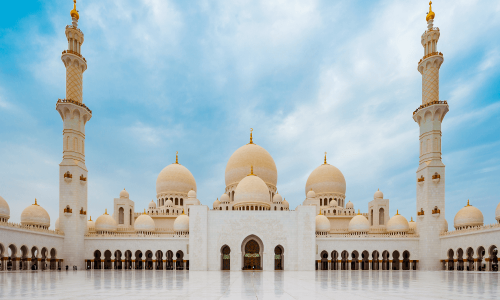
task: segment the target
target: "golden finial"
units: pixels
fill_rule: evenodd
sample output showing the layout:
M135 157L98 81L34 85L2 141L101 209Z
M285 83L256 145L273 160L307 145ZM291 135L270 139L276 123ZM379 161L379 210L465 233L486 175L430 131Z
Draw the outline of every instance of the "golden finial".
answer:
M178 151L176 151L176 159L175 164L178 164Z
M71 17L76 19L77 21L79 18L79 14L77 10L76 9L76 0L74 0L74 5L73 10L70 11L70 13Z
M256 176L253 172L253 166L251 166L251 173L247 175L250 176Z
M107 207L105 210L105 215L109 215L107 213Z
M398 210L397 211L396 215L399 215Z
M327 163L327 157L326 159L327 152L325 152L324 161L325 166Z
M32 205L39 205L37 203L37 199L35 197L35 203Z
M322 215L321 210L320 208L319 215Z
M251 128L250 131L250 140L249 144L253 144L253 138L252 131L253 133L253 128Z
M467 205L465 206L470 206L469 201L469 200L468 198Z
M435 16L435 14L432 10L432 1L430 1L429 4L429 11L426 17L426 21L428 21L432 19L433 20Z
M412 216L410 222L414 222L413 219L413 218Z
M358 211L358 215L361 215L360 210L359 208Z
M146 214L146 209L144 209L144 213L142 214Z
M182 211L182 215L186 214L184 212L184 208Z
M89 221L92 221L91 216L90 217Z

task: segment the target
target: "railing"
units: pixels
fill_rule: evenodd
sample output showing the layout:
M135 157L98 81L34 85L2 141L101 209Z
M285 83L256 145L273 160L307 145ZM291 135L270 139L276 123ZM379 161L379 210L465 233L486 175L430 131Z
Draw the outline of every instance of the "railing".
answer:
M71 29L76 30L82 34L83 35L84 35L82 31L78 28L72 25L68 25L67 24L66 29Z
M422 35L422 37L426 34L432 31L440 31L438 27L433 27L425 31Z
M447 104L447 101L445 100L443 101L434 101L424 104L420 105L413 113L413 115L417 113L419 110L432 105L441 104Z
M147 234L141 233L102 233L90 232L86 234L85 233L85 237L96 237L117 238L122 238L126 237L137 238L160 237L177 237L182 238L187 237L190 235L188 233L180 235L175 234L174 232L170 233L164 232L166 233L160 233L154 232L156 233L145 233Z
M490 224L488 225L478 226L463 228L465 229L457 229L453 231L444 232L439 235L441 236L445 236L458 235L473 232L481 231L485 230L490 229L500 228L500 224Z
M79 53L75 51L71 50L66 50L62 51L62 54L68 53L69 54L73 54L81 58L86 62L86 59Z
M324 215L331 216L354 216L358 214L354 211L340 210L337 209L339 208L331 207L329 208L321 208L321 210ZM368 213L361 213L362 216L368 217ZM334 212L331 210L335 210L335 212ZM328 212L329 209L331 212Z
M51 234L64 235L63 231L58 230L54 230L46 229L29 225L24 225L15 223L7 222L0 222L0 226L5 227L15 228L27 230L37 232L47 233Z
M433 52L431 53L430 53L426 55L421 59L420 60L418 63L419 64L424 60L429 57L434 56L442 56L444 55L440 52Z
M387 233L383 234L370 234L372 233L354 235L349 233L346 233L342 234L336 234L320 235L316 235L316 237L321 238L414 238L419 237L419 235L414 233L400 234L391 234Z
M71 103L80 106L84 108L91 114L92 114L92 111L84 104L73 100L67 99L58 99L56 105L60 103Z

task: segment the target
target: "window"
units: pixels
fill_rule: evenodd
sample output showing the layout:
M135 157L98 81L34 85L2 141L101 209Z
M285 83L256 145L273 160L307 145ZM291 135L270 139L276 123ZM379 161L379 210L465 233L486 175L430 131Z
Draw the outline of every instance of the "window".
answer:
M120 207L119 210L119 224L124 224L124 211L123 207Z

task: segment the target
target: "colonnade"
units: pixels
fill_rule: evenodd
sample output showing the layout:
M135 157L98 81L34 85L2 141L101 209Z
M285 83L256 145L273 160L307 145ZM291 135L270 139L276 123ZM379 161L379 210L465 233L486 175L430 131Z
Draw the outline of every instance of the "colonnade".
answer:
M495 245L491 245L488 249L488 251L482 246L478 247L475 252L472 247L466 248L465 252L462 248L458 248L455 252L453 249L449 249L447 253L447 259L441 260L442 268L443 270L454 271L491 271L495 272L499 271L498 254L498 249Z
M320 259L316 261L316 270L418 270L418 260L414 260L410 259L410 252L406 250L401 255L398 250L391 253L387 250L383 251L381 255L379 251L374 251L370 254L367 250L361 252L355 251L349 253L345 250L339 253L338 251L332 251L330 254L325 250L320 253Z

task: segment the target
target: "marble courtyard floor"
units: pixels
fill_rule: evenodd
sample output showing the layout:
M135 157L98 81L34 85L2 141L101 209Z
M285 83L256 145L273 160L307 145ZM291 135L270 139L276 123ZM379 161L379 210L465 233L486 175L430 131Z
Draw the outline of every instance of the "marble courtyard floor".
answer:
M179 299L344 299L500 299L500 273L438 271L440 272L410 271L315 271L247 272L235 271L231 272L211 271L206 272L186 271L152 271L92 270L90 271L26 271L0 272L0 298L5 299L37 298L56 299L88 299L92 298L115 299L154 299L158 298Z

